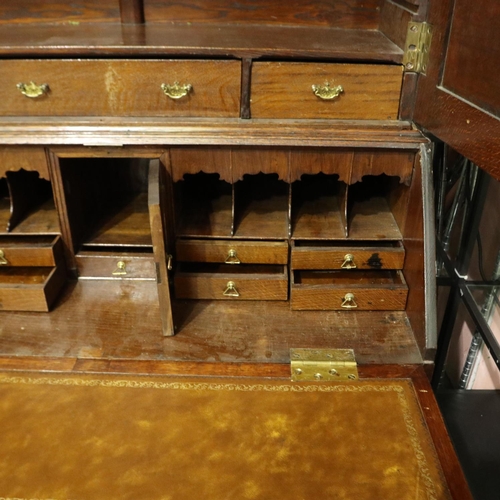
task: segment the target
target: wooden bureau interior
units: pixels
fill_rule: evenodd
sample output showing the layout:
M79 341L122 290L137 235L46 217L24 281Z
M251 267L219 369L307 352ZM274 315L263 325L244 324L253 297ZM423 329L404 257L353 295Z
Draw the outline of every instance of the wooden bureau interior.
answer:
M414 89L414 74L402 71L403 51L408 21L424 16L425 1L271 2L248 0L228 9L224 2L101 1L55 2L46 10L40 1L30 0L28 7L0 5L0 96L2 104L0 165L0 304L5 354L270 363L288 363L290 347L354 348L359 364L419 364L432 361L434 349L431 221L429 196L430 166L428 141L411 122L410 100Z

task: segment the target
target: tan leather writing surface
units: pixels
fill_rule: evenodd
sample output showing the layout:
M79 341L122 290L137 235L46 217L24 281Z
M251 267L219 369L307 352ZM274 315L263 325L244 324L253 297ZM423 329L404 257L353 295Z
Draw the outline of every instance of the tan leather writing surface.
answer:
M297 385L284 381L163 377L97 376L9 373L0 375L0 424L2 431L0 454L0 498L86 499L301 499L443 499L450 498L410 382L402 380L373 380L348 384Z

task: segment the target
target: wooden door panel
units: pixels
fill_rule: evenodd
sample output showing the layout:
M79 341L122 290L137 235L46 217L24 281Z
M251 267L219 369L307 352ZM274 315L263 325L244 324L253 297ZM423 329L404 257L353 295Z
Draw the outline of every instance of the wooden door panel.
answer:
M493 113L499 114L498 78L494 61L500 61L500 4L494 0L479 0L473 3L462 0L430 0L428 21L434 28L427 74L419 77L414 121L489 172L500 180L500 149L497 144L500 133L500 121Z

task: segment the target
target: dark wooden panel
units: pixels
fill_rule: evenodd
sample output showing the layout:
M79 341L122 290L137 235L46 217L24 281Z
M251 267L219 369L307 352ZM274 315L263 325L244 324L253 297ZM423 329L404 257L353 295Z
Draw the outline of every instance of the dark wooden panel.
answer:
M12 25L3 26L0 32L0 55L33 57L55 55L68 57L72 55L81 57L99 55L129 57L137 56L194 55L243 56L252 57L266 55L277 57L331 58L352 60L402 62L403 51L377 30L348 29L349 30L302 26L286 26L199 24L165 24L161 23L141 25L127 24L82 23L81 25L47 24L38 26L25 25L22 30Z
M23 23L66 23L71 22L75 23L86 22L118 22L120 19L119 0L78 0L74 1L60 0L23 0L18 2L6 1L0 3L0 24ZM25 28L17 28L21 31Z
M17 171L21 169L28 171L37 171L42 179L50 180L50 178L46 156L44 148L40 147L12 146L9 147L5 146L0 148L0 177L4 177L7 171Z
M500 136L500 121L492 115L446 91L441 88L442 71L447 51L448 32L452 17L454 22L461 22L457 15L452 16L454 2L450 0L430 1L428 21L434 28L427 74L419 77L416 105L414 119L417 123L448 144L454 149L470 159L500 180L500 149L497 144ZM488 27L482 27L470 35L481 40L481 34ZM490 41L491 45L499 45L497 41L500 32L497 30ZM493 24L499 21L489 18L485 24ZM480 46L469 41L467 46L476 48ZM477 54L476 56L480 62L483 55ZM492 79L496 72L492 70ZM468 19L468 14L461 13Z
M500 117L500 99L498 69L500 65L500 2L488 0L476 0L472 2L465 0L456 0L454 10L443 81L443 86L464 99L499 117Z
M237 2L232 2L229 7L227 0L191 0L180 2L166 2L162 0L145 0L145 13L147 22L156 22L160 21L169 22L175 21L186 22L210 22L283 24L304 25L316 25L346 28L376 29L378 25L379 9L379 0L345 0L341 2L333 1L299 0L293 0L286 2L270 2L266 0L244 0Z
M120 11L121 19L122 23L143 23L144 21L143 0L119 0L120 7Z

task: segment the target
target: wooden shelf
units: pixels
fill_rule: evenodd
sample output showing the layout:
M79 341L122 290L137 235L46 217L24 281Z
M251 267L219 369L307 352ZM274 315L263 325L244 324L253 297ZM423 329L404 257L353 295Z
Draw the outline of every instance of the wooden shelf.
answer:
M350 212L349 223L349 238L361 240L402 240L402 235L387 201L385 197L373 197L363 201L355 201Z
M111 209L110 214L102 222L94 233L88 238L87 238L82 246L85 248L95 247L116 246L150 247L152 246L150 225L148 207L147 193L139 193L132 198L127 204L118 211Z
M50 315L33 313L11 313L2 316L2 343L0 355L49 356L54 357L75 356L79 358L227 362L276 363L289 363L289 348L294 347L354 348L358 362L362 364L378 363L399 364L421 363L421 357L405 312L384 312L291 311L288 303L279 301L230 303L218 301L194 300L174 300L174 321L178 331L178 336L162 338L156 283L150 282L139 282L82 281L68 285L57 301Z
M11 57L63 56L68 57L106 56L111 57L134 57L145 55L149 57L184 56L257 57L304 58L395 63L402 63L403 51L381 32L375 29L351 29L311 26L275 26L263 24L183 23L150 23L138 25L102 22L85 23L43 23L3 24L0 33L0 55Z
M36 234L58 234L61 232L58 217L53 200L48 200L35 210L28 215L11 231L7 232L6 228L10 217L10 206L9 199L0 199L0 234Z

